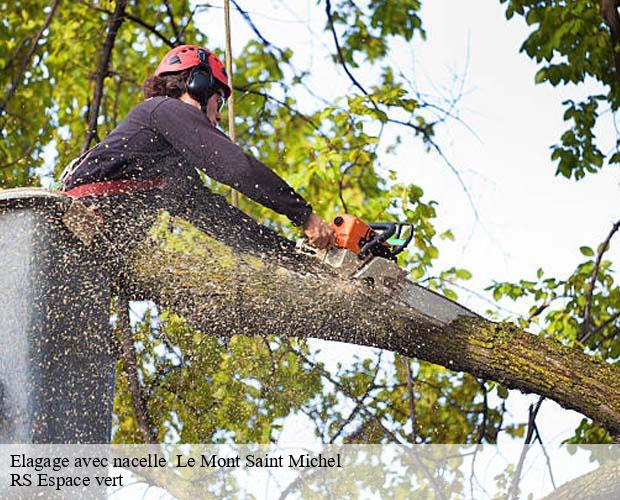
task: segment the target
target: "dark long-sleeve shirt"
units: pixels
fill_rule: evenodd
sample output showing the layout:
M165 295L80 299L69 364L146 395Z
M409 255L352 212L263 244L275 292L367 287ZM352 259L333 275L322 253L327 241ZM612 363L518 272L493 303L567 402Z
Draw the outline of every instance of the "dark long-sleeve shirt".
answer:
M118 125L86 158L64 183L67 190L88 183L127 179L149 179L164 177L175 182L181 172L185 175L198 175L194 169L201 169L212 179L233 187L248 197L273 210L286 216L296 225L303 224L312 211L311 206L284 181L268 167L250 155L246 154L223 133L211 125L204 114L198 109L177 99L166 97L153 97L134 107L123 122Z

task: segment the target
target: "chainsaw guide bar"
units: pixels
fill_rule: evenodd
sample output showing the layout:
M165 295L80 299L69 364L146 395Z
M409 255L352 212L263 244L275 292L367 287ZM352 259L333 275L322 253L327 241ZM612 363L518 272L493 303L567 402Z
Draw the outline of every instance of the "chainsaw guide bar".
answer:
M395 261L381 257L372 256L362 259L354 253L346 249L334 248L323 250L317 250L308 246L305 240L299 240L296 245L299 251L313 256L336 271L342 278L361 281L365 286L382 291L390 296L396 301L414 310L417 314L422 315L437 323L444 325L462 316L473 317L479 317L478 315L460 304L420 285L411 282L407 277L406 271L399 267Z

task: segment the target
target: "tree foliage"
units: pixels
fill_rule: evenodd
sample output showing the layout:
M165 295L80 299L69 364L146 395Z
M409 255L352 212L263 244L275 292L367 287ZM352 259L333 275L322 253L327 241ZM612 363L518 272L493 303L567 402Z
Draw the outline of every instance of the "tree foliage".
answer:
M587 173L595 173L606 165L613 166L620 164L619 144L617 139L615 145L603 145L596 138L595 127L602 121L605 114L610 110L614 115L620 104L620 87L617 73L614 67L614 54L618 52L618 41L613 39L601 11L601 5L607 3L591 0L568 2L553 0L501 0L506 6L506 17L522 16L527 24L533 28L520 49L541 66L534 78L537 83L547 83L553 86L581 86L585 91L578 100L568 99L563 103L565 108L564 117L568 127L557 144L553 145L551 158L557 165L557 173L568 178L582 179Z

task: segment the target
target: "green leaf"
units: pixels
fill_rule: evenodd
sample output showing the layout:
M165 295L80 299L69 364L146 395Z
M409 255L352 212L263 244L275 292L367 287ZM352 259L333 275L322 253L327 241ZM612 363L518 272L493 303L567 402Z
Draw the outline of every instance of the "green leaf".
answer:
M580 252L585 256L590 257L594 256L594 252L593 251L590 247L586 246L581 246L580 248Z
M509 392L507 388L505 386L497 384L497 393L499 398L504 399L504 400L508 398L509 394Z

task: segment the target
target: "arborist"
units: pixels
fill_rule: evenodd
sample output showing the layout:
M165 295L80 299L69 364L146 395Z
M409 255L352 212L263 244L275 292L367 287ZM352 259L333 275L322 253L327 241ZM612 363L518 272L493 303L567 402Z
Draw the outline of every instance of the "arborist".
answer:
M310 243L318 248L329 248L335 243L333 229L314 213L311 206L282 179L263 163L243 151L218 129L221 109L231 92L222 62L210 50L194 45L183 45L170 50L164 57L152 76L146 79L143 85L144 101L133 108L125 119L101 142L70 165L63 177L64 190L67 195L78 198L102 216L104 225L120 251L129 251L146 232L161 209L188 220L198 228L231 245L268 251L288 242L227 203L223 197L214 193L204 185L198 170L202 170L208 177L232 187L260 204L288 217L294 225L301 226Z

